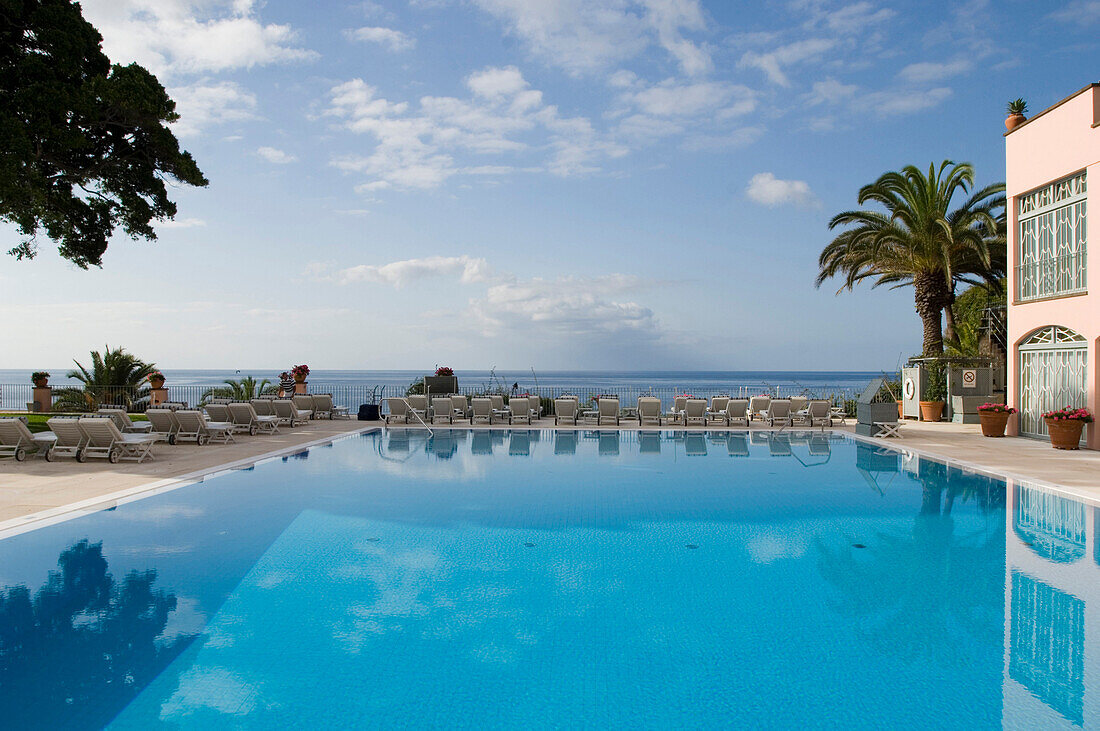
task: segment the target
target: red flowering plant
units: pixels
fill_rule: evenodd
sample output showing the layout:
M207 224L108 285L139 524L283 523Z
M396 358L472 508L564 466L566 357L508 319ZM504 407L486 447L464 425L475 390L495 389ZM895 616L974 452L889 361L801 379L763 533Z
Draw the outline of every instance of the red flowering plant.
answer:
M1091 423L1095 420L1092 415L1087 409L1071 407L1067 406L1062 408L1043 413L1041 418L1061 421L1066 420L1076 420L1085 423Z
M1017 409L998 403L985 403L977 407L977 411L988 413L1001 413L1012 414L1017 412Z
M435 375L437 377L454 377L454 372L452 368L445 366L441 366L436 368Z
M310 368L306 365L296 365L290 369L290 374L296 379L305 379L310 372Z
M688 394L684 393L686 394L679 394L675 397L678 398L689 399L693 399L695 398L692 394Z
M166 380L162 372L158 370L154 370L148 374L147 379L149 382L156 381L162 381Z

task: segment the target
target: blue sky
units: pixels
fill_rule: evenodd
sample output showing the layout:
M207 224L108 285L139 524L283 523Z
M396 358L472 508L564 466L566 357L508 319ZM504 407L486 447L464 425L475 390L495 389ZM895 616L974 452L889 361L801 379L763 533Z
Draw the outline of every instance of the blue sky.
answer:
M1021 95L1037 112L1096 79L1100 2L953 2L625 0L423 0L303 3L280 0L86 0L84 14L104 35L107 54L116 62L138 61L157 74L179 105L178 136L212 182L208 189L174 189L180 212L155 243L114 240L100 270L83 272L61 261L46 240L32 263L0 258L5 368L57 366L109 341L168 368L271 367L306 361L317 368L524 368L861 370L890 368L921 345L910 291L814 289L817 253L831 239L825 223L833 213L854 206L857 189L888 169L949 159L973 161L981 184L1003 180L1003 105ZM12 228L0 228L3 250L18 240Z

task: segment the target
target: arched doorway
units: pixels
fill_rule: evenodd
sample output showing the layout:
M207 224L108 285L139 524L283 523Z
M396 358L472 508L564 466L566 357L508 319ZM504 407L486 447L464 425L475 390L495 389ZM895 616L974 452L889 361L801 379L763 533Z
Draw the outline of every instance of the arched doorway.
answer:
M1028 436L1047 436L1047 428L1041 417L1042 412L1066 406L1083 407L1087 405L1087 341L1083 336L1065 327L1053 325L1032 332L1018 347L1019 379L1019 433Z

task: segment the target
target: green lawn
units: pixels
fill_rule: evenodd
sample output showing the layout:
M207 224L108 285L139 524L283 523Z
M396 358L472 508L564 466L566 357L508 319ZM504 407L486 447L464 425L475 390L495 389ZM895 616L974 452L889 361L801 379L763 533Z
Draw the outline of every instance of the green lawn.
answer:
M31 432L37 432L48 431L47 420L56 414L34 413L30 414L22 413L0 413L0 417L26 417L28 420L28 427ZM142 414L131 414L130 417L133 421L142 421L148 419Z

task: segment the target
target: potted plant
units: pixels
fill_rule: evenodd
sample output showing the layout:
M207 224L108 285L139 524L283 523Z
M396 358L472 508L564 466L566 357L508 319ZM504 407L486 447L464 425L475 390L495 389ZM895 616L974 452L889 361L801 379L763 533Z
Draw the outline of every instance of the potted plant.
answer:
M50 373L43 371L37 371L32 374L31 379L35 387L39 388L43 388L47 386Z
M921 395L925 398L919 402L922 421L937 422L941 420L945 404L946 392L946 374L941 362L932 362L926 368L928 372L925 386Z
M148 380L152 388L159 389L163 387L166 379L162 373L158 370L151 372L148 376Z
M304 383L310 372L310 368L306 365L296 365L290 369L290 373L296 383Z
M457 379L452 368L445 366L438 366L435 371L434 376L426 376L424 379L424 384L429 394L453 394L458 392Z
M1050 411L1042 414L1053 448L1059 449L1078 450L1084 425L1093 422L1093 417L1087 409L1067 407Z
M1021 97L1008 103L1006 109L1008 115L1005 121L1005 125L1008 132L1012 131L1026 121L1025 114L1027 110L1027 104Z
M987 437L1004 437L1007 424L1009 417L1018 410L1000 403L985 403L977 407L983 435Z

